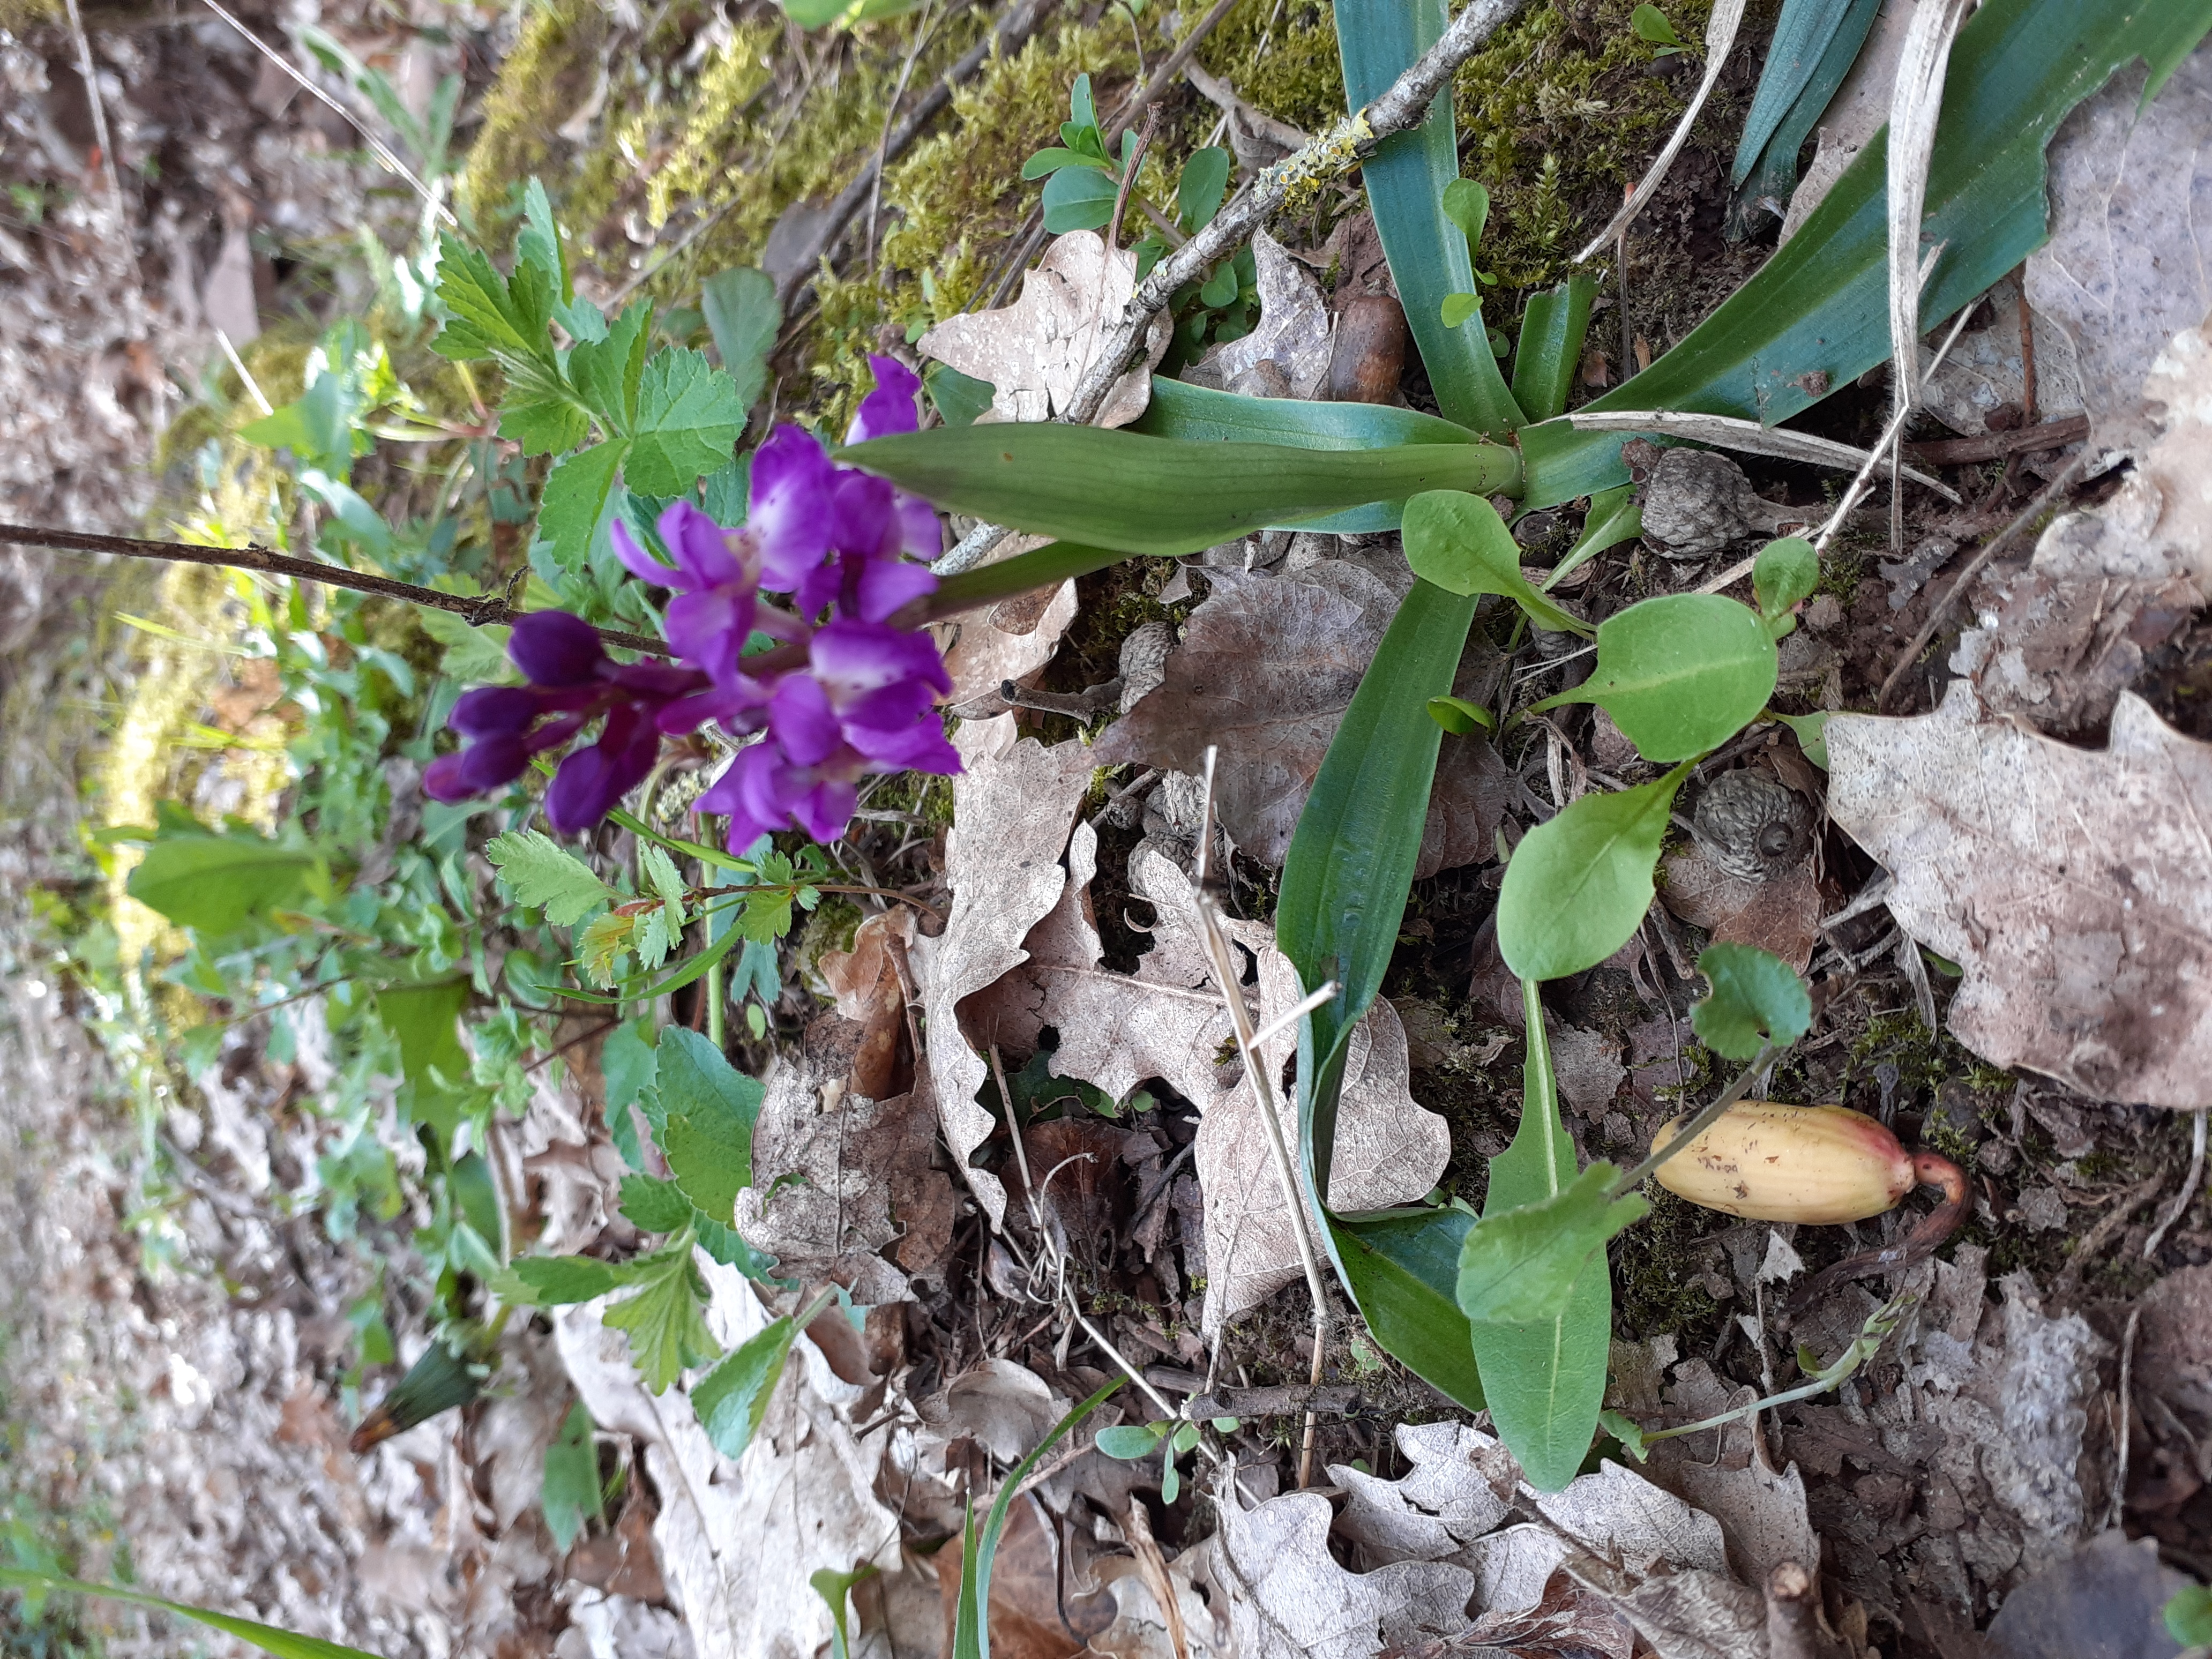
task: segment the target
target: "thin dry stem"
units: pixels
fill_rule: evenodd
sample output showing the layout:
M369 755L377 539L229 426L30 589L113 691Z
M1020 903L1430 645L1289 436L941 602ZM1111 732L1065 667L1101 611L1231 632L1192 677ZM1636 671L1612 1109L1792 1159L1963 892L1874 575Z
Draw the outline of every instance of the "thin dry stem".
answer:
M2212 1119L2212 1111L2201 1108L2194 1113L2191 1159L2186 1176L2170 1210L2147 1237L2143 1251L2144 1260L2154 1259L2167 1232L2179 1222L2199 1192L2207 1157L2208 1119Z

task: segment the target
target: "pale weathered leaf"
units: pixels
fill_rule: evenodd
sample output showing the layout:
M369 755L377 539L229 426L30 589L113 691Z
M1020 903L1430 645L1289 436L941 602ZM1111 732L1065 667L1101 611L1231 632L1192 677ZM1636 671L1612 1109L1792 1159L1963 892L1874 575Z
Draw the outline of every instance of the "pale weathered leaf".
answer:
M2027 259L2024 288L2038 317L2063 331L2074 347L2085 402L2102 442L2126 445L2142 380L2174 333L2197 326L2212 310L2212 48L2202 48L2181 63L2147 109L2141 106L2147 72L2140 62L2125 68L2067 118L2048 149L2051 238Z
M1497 1528L1510 1507L1492 1488L1477 1457L1497 1453L1495 1438L1465 1425L1443 1422L1398 1426L1396 1442L1413 1469L1395 1480L1386 1480L1347 1466L1330 1465L1330 1477L1346 1492L1347 1504L1337 1523L1339 1533L1355 1545L1360 1565L1372 1568L1399 1560L1452 1559L1464 1546Z
M2132 693L2119 694L2105 750L2074 749L2003 720L1988 720L1972 684L1956 681L1935 714L1905 720L1838 714L1827 723L1833 818L1896 878L1888 906L1911 936L1964 969L1948 1021L1958 1038L1994 1064L2028 1066L2098 1098L2192 1109L2203 1105L2203 1079L2212 1061L2212 746L2177 734Z
M1102 737L1096 750L1102 763L1133 762L1193 773L1202 770L1206 748L1219 747L1215 799L1222 824L1242 851L1270 865L1279 865L1327 749L1401 597L1364 564L1326 559L1287 579L1218 568L1206 572L1213 592L1189 617L1181 645L1167 659L1164 680ZM1486 738L1473 733L1444 738L1416 877L1492 857L1495 830L1509 799L1510 778Z
M1023 939L1059 902L1066 882L1060 860L1097 759L1079 741L1049 748L1026 738L1001 756L975 757L953 782L954 824L946 839L945 878L953 896L944 934L915 940L908 957L921 992L926 1023L926 1057L945 1138L955 1163L996 1224L1003 1221L1006 1194L996 1175L971 1166L970 1157L993 1133L994 1119L975 1099L988 1074L988 1062L963 1035L957 1010L963 998L993 985L1026 959Z
M1261 316L1249 333L1213 349L1182 378L1204 385L1230 387L1264 362L1273 362L1280 372L1290 398L1314 398L1327 379L1332 349L1332 318L1313 276L1263 230L1255 234L1253 243Z
M1056 237L1038 266L1024 273L1021 296L1009 307L950 318L922 336L921 351L994 387L990 419L1033 422L1047 420L1071 405L1077 387L1135 289L1135 255L1126 250L1110 249L1093 230L1078 230ZM1150 326L1145 358L1115 384L1095 424L1109 428L1126 425L1140 416L1150 402L1150 372L1164 353L1172 331L1164 312Z
M951 712L964 720L997 716L1008 707L998 695L1003 682L1028 683L1048 664L1077 610L1076 584L1072 579L1059 587L1009 599L986 611L966 613L934 627L954 688L946 702Z
M1231 1498L1218 1509L1218 1575L1225 1586L1239 1659L1370 1659L1386 1647L1399 1648L1464 1631L1474 1578L1465 1569L1439 1562L1401 1561L1366 1574L1348 1573L1328 1553L1331 1505L1318 1493L1293 1492L1246 1510Z

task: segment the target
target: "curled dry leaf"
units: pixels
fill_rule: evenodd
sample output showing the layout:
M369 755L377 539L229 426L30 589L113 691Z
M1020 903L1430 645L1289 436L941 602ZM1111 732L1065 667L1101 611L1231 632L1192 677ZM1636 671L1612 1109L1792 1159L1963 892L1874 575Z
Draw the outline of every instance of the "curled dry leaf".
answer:
M1007 709L998 691L1006 680L1027 684L1049 663L1078 607L1076 585L1073 579L1056 588L1011 599L984 611L969 613L933 627L954 686L947 701L948 711L963 720L995 717Z
M902 905L866 918L856 930L849 952L825 951L817 963L823 979L832 994L836 1015L860 1026L846 1084L850 1089L872 1100L884 1099L894 1092L900 1039L906 1027L906 994L898 960L915 938L914 913Z
M2061 735L2090 734L2106 722L2120 692L2139 675L2145 659L2212 595L2212 505L2203 487L2212 465L2212 337L2192 326L2172 336L2142 383L2136 465L2112 496L2096 507L2063 516L2044 532L2027 571L1996 583L2003 598L1960 642L1952 666L1971 676L1988 708Z
M2063 122L2048 149L2051 238L2027 259L2024 288L2037 314L2064 331L2075 350L2084 399L2100 441L2126 447L2132 442L2138 387L2172 335L2203 323L2212 308L2212 49L2201 48L2180 64L2147 109L2142 104L2148 71L2139 62L2124 70Z
M1338 1521L1338 1532L1354 1545L1359 1565L1370 1568L1401 1560L1440 1560L1453 1557L1465 1546L1496 1529L1510 1509L1490 1483L1478 1458L1494 1458L1500 1449L1492 1437L1463 1425L1444 1422L1397 1427L1397 1444L1413 1468L1395 1480L1386 1480L1348 1466L1330 1465L1330 1479L1346 1492L1347 1504Z
M1720 869L1701 848L1692 847L1663 859L1664 882L1660 894L1669 912L1686 923L1708 930L1713 941L1751 945L1773 952L1802 973L1808 966L1817 939L1822 900L1808 860L1773 880L1747 880Z
M1219 746L1215 799L1222 824L1243 852L1279 866L1327 749L1401 598L1381 576L1360 562L1322 560L1288 579L1219 568L1206 571L1213 592L1188 618L1181 646L1166 659L1164 681L1106 732L1095 751L1102 763L1133 762L1187 772L1201 771L1206 748ZM1488 858L1510 785L1504 767L1485 738L1474 734L1443 738L1417 877ZM1472 654L1462 678L1483 669Z
M1769 1659L1766 1608L1763 1596L1720 1571L1662 1566L1648 1574L1639 1574L1585 1555L1570 1558L1566 1569L1576 1583L1607 1599L1662 1659Z
M921 351L994 387L990 419L1034 422L1048 420L1065 410L1135 289L1135 255L1123 249L1110 249L1093 230L1078 230L1056 237L1038 266L1024 273L1022 295L1012 305L993 311L953 317L927 332L918 343ZM1172 329L1165 313L1155 319L1146 336L1146 356L1114 386L1094 425L1125 426L1142 415L1149 402L1151 372L1166 351Z
M1911 937L1962 966L1965 979L1948 1012L1952 1032L1992 1064L2027 1066L2096 1098L2193 1109L2204 1104L2203 1079L2212 1065L2212 746L2175 733L2137 696L2120 693L2104 751L2078 750L1985 715L1972 686L1955 681L1937 712L1909 720L1838 714L1828 722L1832 816L1896 878L1888 907Z
M1715 1518L1722 1530L1729 1565L1741 1581L1751 1586L1765 1586L1775 1568L1786 1561L1818 1563L1821 1547L1808 1511L1805 1482L1794 1462L1782 1470L1773 1467L1755 1415L1708 1434L1660 1442L1651 1448L1650 1479ZM1745 1387L1730 1393L1720 1409L1740 1409L1757 1397L1757 1391Z
M927 1068L918 1067L913 1090L890 1100L873 1101L801 1060L780 1064L771 1073L753 1140L754 1184L738 1195L737 1230L757 1249L775 1255L782 1276L842 1284L859 1304L875 1305L913 1299L909 1278L941 1278L957 1209L951 1182L932 1164L939 1115Z
M1314 276L1262 230L1253 240L1261 310L1261 318L1249 333L1213 349L1182 378L1204 385L1228 387L1266 362L1273 362L1282 374L1287 397L1309 399L1317 395L1328 374L1332 351L1332 319Z
M1027 960L963 1011L978 1040L1033 1053L1048 1027L1060 1034L1052 1073L1087 1081L1117 1099L1156 1078L1198 1106L1201 1114L1194 1158L1204 1203L1207 1289L1202 1322L1208 1332L1300 1276L1296 1243L1258 1109L1238 1062L1218 1060L1233 1032L1202 952L1188 878L1154 847L1141 843L1130 859L1129 889L1153 908L1152 944L1131 975L1106 968L1087 889L1096 870L1096 832L1080 823L1071 840L1064 894L1022 943ZM1449 1160L1448 1126L1410 1097L1405 1037L1395 1010L1380 1001L1355 1029L1346 1070L1329 1196L1335 1208L1364 1211L1410 1201L1430 1191ZM1230 919L1224 923L1233 945L1250 957L1257 969L1256 1026L1296 1005L1299 983L1267 924ZM1285 1031L1262 1048L1263 1070L1278 1076L1295 1048L1295 1031ZM1287 1101L1278 1101L1287 1135L1297 1133Z
M988 1063L963 1036L957 1012L963 999L993 985L1027 958L1022 940L1059 903L1066 878L1059 861L1096 761L1080 742L1048 748L1026 738L1002 755L975 758L953 782L954 825L947 836L945 878L953 896L944 934L915 940L908 957L921 993L927 1021L926 1057L947 1146L996 1226L1005 1219L1006 1189L994 1175L971 1166L970 1157L991 1134L994 1120L975 1098L988 1073Z
M1332 1515L1328 1500L1315 1492L1292 1492L1245 1510L1233 1495L1222 1501L1216 1540L1217 1577L1225 1588L1239 1659L1370 1659L1384 1648L1404 1649L1464 1631L1474 1577L1464 1568L1441 1562L1401 1561L1369 1573L1351 1573L1337 1563L1327 1547Z

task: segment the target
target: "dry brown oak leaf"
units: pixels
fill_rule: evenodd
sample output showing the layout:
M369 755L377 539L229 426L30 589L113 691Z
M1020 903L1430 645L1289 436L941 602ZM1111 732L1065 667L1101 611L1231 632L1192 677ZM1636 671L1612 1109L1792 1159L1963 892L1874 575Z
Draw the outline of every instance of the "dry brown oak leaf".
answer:
M1096 862L1096 832L1080 823L1071 839L1066 887L1060 902L1023 942L1029 960L965 1010L971 1030L1017 1053L1034 1052L1047 1027L1060 1034L1052 1072L1086 1081L1119 1100L1147 1079L1160 1079L1201 1110L1194 1160L1205 1202L1205 1246L1209 1277L1201 1323L1208 1332L1300 1277L1297 1243L1262 1119L1238 1061L1218 1062L1232 1029L1201 951L1188 878L1149 844L1140 844L1130 860L1129 889L1153 908L1152 944L1132 976L1106 968L1088 892ZM1412 1201L1432 1188L1449 1159L1449 1127L1411 1098L1406 1038L1395 1009L1379 1000L1354 1029L1340 1113L1328 1199L1337 1209L1366 1210ZM1293 1006L1301 994L1296 974L1265 923L1227 921L1231 945L1256 965L1255 1027ZM1262 1073L1279 1077L1295 1048L1294 1029L1262 1045ZM1276 1106L1289 1144L1295 1144L1295 1115L1279 1096Z
M994 393L988 420L1043 422L1067 409L1083 377L1099 355L1103 337L1121 317L1135 289L1135 255L1109 247L1094 231L1079 230L1055 238L1039 265L1024 273L1021 295L1011 307L951 318L921 337L919 349L957 371L990 383ZM1144 359L1115 383L1094 424L1109 428L1126 425L1141 416L1149 403L1151 372L1164 354L1172 328L1164 312L1150 325Z
M948 711L964 720L994 717L1008 708L998 693L1008 679L1027 684L1048 665L1077 611L1076 584L1071 580L1055 589L1046 589L1001 602L987 611L969 613L933 626L931 631L939 645L954 688L946 701Z
M1006 1192L995 1174L971 1166L970 1157L993 1133L995 1120L975 1099L988 1074L988 1063L963 1033L958 1010L963 999L992 986L1027 959L1023 939L1059 903L1066 879L1060 860L1096 763L1094 752L1076 741L1049 749L1025 738L1003 754L975 757L952 783L954 823L946 838L945 876L953 896L944 933L915 940L908 957L922 999L926 1025L924 1060L933 1086L945 1139L952 1158L997 1227L1004 1222Z
M2035 1069L2097 1099L2202 1109L2212 1090L2212 745L2179 735L2133 694L2119 695L2106 750L2079 750L1984 714L1972 686L1958 680L1935 714L1905 720L1838 714L1828 722L1832 817L1895 877L1888 907L1907 933L1964 969L1948 1021L1958 1038L1992 1063Z
M1325 560L1291 579L1217 568L1205 573L1213 592L1189 617L1182 643L1167 659L1165 681L1108 730L1094 750L1102 764L1132 762L1192 773L1203 772L1205 750L1218 745L1215 800L1222 824L1242 851L1271 866L1280 866L1310 787L1347 706L1385 633L1399 598L1372 572L1350 561ZM1487 741L1472 734L1443 738L1416 878L1490 858L1511 781Z

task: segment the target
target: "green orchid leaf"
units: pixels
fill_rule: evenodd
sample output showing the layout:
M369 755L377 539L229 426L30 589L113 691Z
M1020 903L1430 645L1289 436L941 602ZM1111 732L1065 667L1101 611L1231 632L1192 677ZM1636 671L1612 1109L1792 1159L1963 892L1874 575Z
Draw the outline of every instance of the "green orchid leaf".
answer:
M690 1391L692 1407L717 1450L732 1460L741 1457L763 1423L793 1341L804 1323L787 1316L775 1319L723 1358Z
M1468 1321L1455 1301L1459 1252L1475 1217L1462 1209L1403 1209L1330 1219L1330 1237L1340 1275L1377 1342L1391 1355L1469 1412L1485 1408L1486 1397Z
M1949 62L1921 231L1923 246L1943 249L1920 302L1923 327L1932 327L1985 291L2048 238L2045 149L2065 115L2132 59L2149 63L2153 91L2212 27L2212 0L1986 0L1958 33ZM1688 336L1643 371L1586 406L1586 412L1676 409L1780 424L1891 356L1887 316L1887 132L1863 145L1835 186L1787 243ZM1563 420L1534 424L1520 434L1528 474L1528 507L1551 506L1626 482L1620 433L1577 432Z
M1478 291L1468 236L1444 213L1444 193L1461 181L1455 119L1449 99L1438 99L1420 126L1385 139L1362 169L1370 206L1410 328L1444 416L1494 437L1521 427L1525 417L1505 384L1479 321L1448 328L1441 313L1444 295ZM1333 10L1348 108L1357 110L1375 100L1442 35L1447 24L1447 0L1338 0Z
M1723 943L1709 945L1698 957L1697 968L1711 985L1711 994L1691 1007L1692 1030L1706 1047L1727 1058L1750 1061L1768 1044L1784 1048L1802 1036L1811 1024L1812 1008L1808 990L1798 975L1773 953L1749 945Z
M1577 702L1601 705L1648 761L1668 763L1703 755L1732 737L1763 709L1776 684L1778 660L1773 639L1758 614L1739 602L1717 595L1676 593L1640 602L1609 617L1597 630L1597 667L1584 683L1531 706L1538 710Z
M1671 803L1692 763L1685 762L1659 781L1622 791L1584 795L1522 838L1507 866L1496 914L1498 946L1507 966L1522 978L1548 981L1583 971L1613 956L1638 928L1656 892L1653 874L1670 820Z
M1513 365L1512 392L1530 422L1543 422L1564 413L1580 368L1588 325L1596 291L1595 278L1579 271L1553 289L1530 295L1527 303Z
M1463 595L1492 593L1515 600L1540 628L1588 635L1589 625L1545 597L1522 573L1517 544L1495 507L1486 498L1462 491L1440 490L1419 494L1407 503L1402 521L1405 556L1417 576L1449 592Z
M995 423L889 436L839 449L836 459L890 480L941 507L1026 531L1133 553L1170 555L1197 550L1264 527L1316 519L1340 508L1408 497L1433 488L1492 489L1513 475L1511 452L1489 445L1422 444L1379 451L1334 451L1257 443L1227 444L1164 439L1130 432L1054 423Z
M170 1601L125 1587L88 1582L27 1570L0 1567L0 1589L14 1589L32 1595L61 1592L108 1600L180 1617L238 1638L279 1659L377 1659L363 1650L207 1609Z

